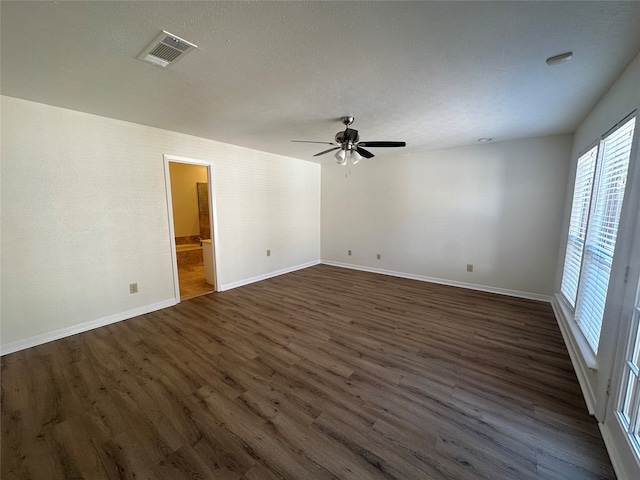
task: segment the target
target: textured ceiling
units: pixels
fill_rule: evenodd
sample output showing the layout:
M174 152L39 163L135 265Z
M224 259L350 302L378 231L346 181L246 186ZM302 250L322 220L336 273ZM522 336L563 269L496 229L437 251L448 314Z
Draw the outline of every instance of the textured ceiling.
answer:
M402 154L414 155L423 150L473 144L479 137L493 137L497 141L572 132L640 49L640 2L515 2L94 2L1 2L1 94L162 128L306 160L332 160L330 155L312 158L324 146L290 143L292 139L330 141L342 127L337 118L343 115L353 115L362 140L395 140L408 142ZM198 45L198 49L166 71L136 60L145 46L163 29ZM545 64L546 57L573 50L573 61L551 68ZM391 150L373 149L376 156L391 155Z

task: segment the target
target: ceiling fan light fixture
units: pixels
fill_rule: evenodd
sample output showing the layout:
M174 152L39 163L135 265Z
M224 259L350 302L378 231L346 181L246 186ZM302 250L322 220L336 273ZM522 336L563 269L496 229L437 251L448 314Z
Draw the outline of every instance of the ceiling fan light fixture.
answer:
M337 151L334 157L339 165L343 166L347 164L346 152L342 149L341 149Z
M351 163L354 165L358 164L362 159L363 158L357 151L353 150L350 155Z

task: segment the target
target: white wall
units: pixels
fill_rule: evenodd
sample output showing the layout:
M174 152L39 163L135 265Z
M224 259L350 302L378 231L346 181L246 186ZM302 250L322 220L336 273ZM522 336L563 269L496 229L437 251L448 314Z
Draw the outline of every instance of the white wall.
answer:
M638 239L634 237L640 215L640 174L639 121L636 117L635 143L632 149L623 207L618 232L615 251L597 356L592 353L573 319L573 313L561 295L560 290L577 161L579 155L634 110L640 109L640 55L639 53L584 120L574 135L558 263L556 271L555 294L552 304L582 390L588 409L600 422L600 428L614 467L619 478L638 478L640 467L626 439L619 428L613 412L621 381L620 370L624 358L618 356L623 355L629 335L629 325L635 293L625 283L625 273L629 267L629 285L634 285L640 274L640 256L637 251Z
M563 267L573 194L577 161L578 156L596 142L603 135L615 125L633 111L640 108L640 55L639 53L584 120L574 135L568 181L566 191L559 259L556 270L556 282L554 291L559 292L562 278ZM630 171L637 162L637 159L632 158L630 164ZM640 122L636 121L636 129L639 129Z
M601 339L597 357L594 359L573 320L573 314L562 300L560 289L574 184L577 159L580 154L635 109L640 108L640 53L635 58L584 120L574 135L569 176L567 185L561 241L556 272L554 308L590 411L599 417L603 416L607 384L611 371L612 363L616 353L618 332L620 327L617 315L612 314L612 307L619 309L624 290L623 278L627 260L631 252L626 251L633 242L632 236L640 207L637 202L640 195L640 150L636 147L632 154L626 187L624 204L616 242L616 250L611 274L607 304L602 326ZM636 139L640 123L636 120Z
M583 121L574 135L571 156L570 169L566 192L559 260L556 271L556 280L555 291L559 293L562 278L563 264L566 245L575 178L575 174L578 156L582 153L612 127L635 109L640 108L640 54L638 54L605 95L596 105Z
M200 225L198 199L197 183L207 183L207 167L195 165L173 162L169 163L171 183L171 194L175 233L175 237L200 236Z
M322 169L322 260L388 271L415 277L468 286L477 285L482 289L526 296L547 298L552 294L562 213L560 206L564 204L571 136L566 135L522 140L435 151L417 156L381 149L378 156L347 169L328 163ZM467 264L473 264L473 274L466 271Z
M166 305L174 298L174 291L163 160L165 154L212 161L214 198L218 230L218 280L221 289L319 261L320 248L320 165L268 154L190 136L2 96L1 263L1 337L3 353ZM139 293L130 295L128 284L138 282Z

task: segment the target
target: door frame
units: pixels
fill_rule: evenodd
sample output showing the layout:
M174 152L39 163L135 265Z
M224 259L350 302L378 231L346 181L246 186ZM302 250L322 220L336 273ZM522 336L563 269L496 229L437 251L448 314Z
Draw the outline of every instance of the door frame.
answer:
M176 247L172 195L169 162L180 163L207 167L207 172L210 230L211 232L214 264L213 267L214 281L213 290L218 292L218 284L219 286L217 267L219 261L218 254L219 250L218 245L217 210L214 200L214 190L213 186L214 174L214 165L213 161L203 160L165 154L163 154L168 219L170 239L171 254L174 282L174 295L176 303L180 303L180 294Z

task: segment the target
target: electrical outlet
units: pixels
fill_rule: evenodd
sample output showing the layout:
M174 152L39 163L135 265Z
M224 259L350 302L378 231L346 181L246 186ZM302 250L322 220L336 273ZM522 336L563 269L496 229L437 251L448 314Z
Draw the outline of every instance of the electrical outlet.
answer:
M268 256L270 256L270 249L267 249L266 254Z
M377 254L377 259L380 260L381 258L381 254Z
M473 272L473 264L467 264L467 272Z
M348 256L351 256L352 255L352 251L350 250L348 250Z
M137 283L133 283L129 285L130 293L131 294L139 293L138 292L138 287Z

